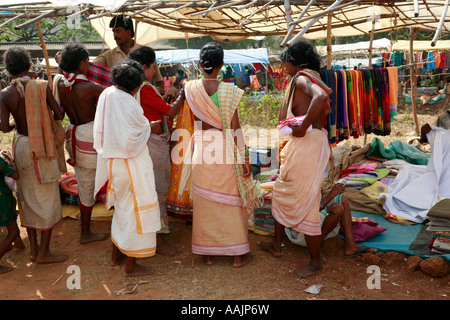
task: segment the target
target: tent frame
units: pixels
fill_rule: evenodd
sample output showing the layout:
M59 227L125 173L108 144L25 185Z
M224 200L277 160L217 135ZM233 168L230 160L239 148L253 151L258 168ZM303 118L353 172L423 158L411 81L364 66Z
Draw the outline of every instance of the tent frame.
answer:
M139 22L175 31L199 35L224 36L239 40L254 36L284 36L283 45L290 45L298 39L311 33L326 30L327 48L327 68L331 68L331 40L335 31L343 27L351 27L355 34L369 34L372 45L375 33L394 30L407 27L411 30L410 45L412 98L414 118L417 135L419 131L414 97L416 86L415 79L416 69L413 60L413 43L416 32L421 29L435 29L435 35L431 43L434 47L442 32L450 32L450 18L446 17L450 0L413 0L414 10L410 12L411 1L359 0L337 0L333 1L319 0L216 0L212 3L207 0L178 0L152 1L124 0L118 8L99 7L89 3L79 5L79 14L89 21L106 16L112 16L118 13L126 13L128 19L132 18ZM51 77L48 56L39 23L45 18L72 15L74 12L68 12L66 7L57 7L50 1L33 2L29 0L9 2L7 0L0 7L0 18L10 18L0 25L0 29L18 18L28 17L28 21L14 28L19 29L24 28L32 24L36 24L45 58L49 81ZM382 8L390 8L389 13L378 14L374 11L371 20L372 27L369 31L361 29L361 23L367 22L367 16L360 19L348 17L362 8ZM377 27L377 22L381 19L393 19L393 25ZM274 26L271 30L257 27L269 22ZM201 22L215 23L212 28L206 28ZM150 12L168 19L156 19L151 17ZM436 8L443 8L441 15L435 15ZM172 14L183 12L184 14L173 19ZM372 46L369 50L369 63L372 57ZM271 11L281 12L277 15L270 16ZM294 37L293 33L296 27L299 31ZM294 21L294 12L299 15ZM320 20L326 18L326 25ZM429 16L421 17L421 12ZM285 27L279 22L285 21ZM250 17L247 10L252 10Z

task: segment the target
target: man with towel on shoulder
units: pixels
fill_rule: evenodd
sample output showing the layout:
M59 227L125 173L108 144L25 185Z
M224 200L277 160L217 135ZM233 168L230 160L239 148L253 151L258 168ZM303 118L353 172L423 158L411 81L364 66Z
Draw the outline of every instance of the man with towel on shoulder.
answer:
M16 129L13 142L13 155L20 177L17 181L17 194L21 225L26 228L30 242L31 260L40 263L46 263L61 262L67 260L67 255L51 253L49 247L53 228L62 220L62 213L58 181L62 175L58 163L58 150L64 142L64 130L58 121L62 121L63 115L49 88L47 81L43 80L31 80L28 75L31 64L30 54L23 47L14 47L7 50L4 55L4 63L12 78L10 86L1 91L1 128L4 133ZM41 231L40 245L37 240L37 231ZM10 121L11 113L14 119Z
M88 80L85 75L89 67L89 53L82 44L74 43L67 43L62 50L60 66L65 72L64 76L58 73L55 77L53 92L56 99L62 106L70 121L66 129L66 148L70 158L67 162L74 167L79 193L79 202L81 217L81 228L80 243L84 244L105 239L110 235L103 233L91 233L90 228L91 214L96 201L94 194L97 154L93 147L93 126L98 98L104 89L101 85Z

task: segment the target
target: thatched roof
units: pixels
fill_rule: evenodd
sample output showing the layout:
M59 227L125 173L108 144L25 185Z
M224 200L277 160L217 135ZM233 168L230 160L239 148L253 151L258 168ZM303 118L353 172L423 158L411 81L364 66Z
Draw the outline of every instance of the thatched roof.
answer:
M13 19L19 15L32 19L44 16L68 16L74 13L73 7L97 28L109 31L108 25L111 16L123 13L138 22L137 33L138 41L144 45L162 39L191 37L209 35L214 39L222 41L237 41L254 36L285 36L287 41L298 35L310 39L326 38L330 35L340 37L367 34L373 29L375 33L388 31L408 27L418 27L435 31L442 21L443 32L450 30L450 18L447 14L448 0L381 1L355 0L351 1L345 0L330 1L318 0L305 1L295 0L168 0L160 1L138 0L79 0L73 1L65 0L37 1L23 0L5 0L0 6L0 17ZM331 31L327 34L327 27L331 21Z

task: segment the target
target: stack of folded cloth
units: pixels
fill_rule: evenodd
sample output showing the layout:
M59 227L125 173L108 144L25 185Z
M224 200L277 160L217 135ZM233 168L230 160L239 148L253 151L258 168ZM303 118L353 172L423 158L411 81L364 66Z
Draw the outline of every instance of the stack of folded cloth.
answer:
M450 199L441 199L438 203L431 208L427 214L427 219L429 220L427 230L433 234L433 239L429 246L430 246L433 253L442 254L450 254Z
M272 209L271 204L265 202L263 206L258 208L254 208L255 222L255 228L257 229L265 232L270 233L274 232L274 223L275 225L274 219L272 215Z
M378 164L369 162L367 163L363 162L363 163L354 164L347 168L341 171L341 179L337 182L343 184L349 188L361 189L367 187L371 185L376 181L380 180L386 177L389 173L389 169L377 169Z

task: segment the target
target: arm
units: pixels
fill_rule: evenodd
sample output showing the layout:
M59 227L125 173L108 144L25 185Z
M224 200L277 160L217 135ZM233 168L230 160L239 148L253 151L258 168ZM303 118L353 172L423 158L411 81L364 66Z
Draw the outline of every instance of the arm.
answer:
M15 128L15 124L14 120L9 121L10 115L10 110L9 110L4 102L4 93L0 94L0 112L1 116L0 121L0 130L6 133L11 131Z
M303 137L305 135L308 128L314 121L321 114L325 107L328 96L319 86L315 84L308 78L304 76L301 76L296 78L296 88L300 90L305 94L310 97L311 97L311 101L304 119L300 126L290 126L293 130L293 136L299 137Z
M320 210L324 210L322 209L333 199L338 195L344 192L345 190L345 185L341 183L336 183L338 184L335 184L328 194L321 199L320 206Z
M172 103L170 108L166 115L170 117L175 117L179 112L184 103L185 99L185 96L184 89L182 89L179 94L176 100Z
M14 180L18 180L20 176L19 175L16 165L13 160L10 153L9 152L4 150L5 151L1 151L0 170L1 171L3 172L5 176L8 176L14 179Z
M58 121L59 120L63 120L63 114L58 104L55 99L49 86L47 86L47 103L51 110L52 110L54 115L54 119Z
M110 67L107 64L106 60L103 54L102 54L97 57L97 58L92 61L93 63L106 67Z

